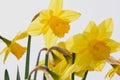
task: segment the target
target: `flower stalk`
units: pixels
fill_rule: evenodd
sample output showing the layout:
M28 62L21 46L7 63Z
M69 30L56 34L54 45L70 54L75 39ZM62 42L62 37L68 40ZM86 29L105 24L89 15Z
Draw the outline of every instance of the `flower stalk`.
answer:
M74 64L75 60L75 53L72 53L72 64ZM71 78L73 80L74 80L74 73L72 73Z
M29 69L30 57L30 52L31 40L31 36L29 34L28 38L27 51L26 57L25 70L25 79L27 79L29 74Z
M45 58L45 66L48 67L48 60L49 56L48 53L46 53ZM46 80L45 74L44 73L43 80Z
M40 50L37 58L36 66L38 66L39 60L40 60L40 56L42 51L46 51L47 49L48 48L44 48ZM34 78L34 80L36 80L37 75L37 71L35 71Z

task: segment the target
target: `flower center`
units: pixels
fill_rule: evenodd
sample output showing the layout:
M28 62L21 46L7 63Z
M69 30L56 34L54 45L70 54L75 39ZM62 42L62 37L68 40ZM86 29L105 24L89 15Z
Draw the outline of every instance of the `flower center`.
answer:
M67 33L70 28L68 22L66 22L63 20L55 16L51 15L51 17L48 22L49 25L55 35L59 37L63 37L65 34L66 33Z
M95 60L103 60L108 58L110 53L110 47L106 46L106 44L104 42L95 40L92 40L89 44L89 49L92 55Z

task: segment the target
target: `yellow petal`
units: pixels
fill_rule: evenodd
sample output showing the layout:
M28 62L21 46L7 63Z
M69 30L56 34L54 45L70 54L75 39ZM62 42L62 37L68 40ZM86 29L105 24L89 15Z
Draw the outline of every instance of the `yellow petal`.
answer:
M6 60L10 51L10 49L8 47L5 53L5 56L3 62L5 63Z
M49 9L55 12L55 13L61 10L62 10L63 4L63 0L50 0L50 4L48 8Z
M109 79L112 80L113 75L114 76L117 69L116 67L116 69L112 69L107 73L105 77L107 78L111 78Z
M20 59L22 57L26 50L26 48L19 45L20 44L14 43L9 47L11 48L11 52L18 58L16 59Z
M31 22L27 30L27 33L32 36L36 36L41 34L43 30L44 24L41 24L39 18L40 17L36 18L33 22Z
M57 64L54 68L53 71L59 74L62 74L64 71L67 65L67 62L64 60L63 60Z
M47 24L49 19L53 13L53 11L49 10L44 10L40 12L39 18L39 22L43 24Z
M84 75L86 71L78 71L80 72L75 72L75 75L79 77L84 77Z
M25 31L21 33L16 37L16 40L18 40L26 38L28 35L29 34Z
M111 39L105 39L106 45L110 47L111 48L111 52L115 52L120 50L120 43Z
M76 71L76 68L74 66L76 65L72 65L72 67L71 65L63 75L61 78L61 80L64 80L69 77L72 73Z
M96 38L98 35L98 28L97 28L95 23L92 21L91 20L84 31L84 36L86 39L87 40L91 41L91 40Z
M65 42L59 42L57 45L60 47L65 48L66 48Z
M84 31L86 33L97 33L98 31L96 25L93 21L90 21L88 25Z
M66 47L70 52L79 53L80 53L81 50L87 47L86 45L88 44L87 40L86 42L84 38L81 34L76 34L78 35L75 35L71 37L65 42L66 46Z
M64 10L60 11L57 15L58 17L65 21L69 23L73 21L74 21L79 18L81 14L78 12L73 11L69 10Z
M99 33L99 38L98 36L99 39L110 38L111 35L113 30L113 22L111 18L109 19L107 19L102 22L98 27Z
M43 66L45 63L44 59L43 61L42 59L38 64L39 66Z
M116 72L120 77L120 66L119 66L117 71Z
M44 33L44 37L45 43L47 48L51 48L50 47L55 45L58 38L57 39L57 35L56 37L50 28L49 29L45 35Z
M0 53L0 55L7 51L8 47L5 47Z
M60 77L60 79L58 80L71 80L69 79L70 77L71 76L65 77L63 78L65 79L61 78L65 75L64 74L69 66L72 64L68 63L67 63L65 59L64 59L56 65L52 70L53 72L57 73Z

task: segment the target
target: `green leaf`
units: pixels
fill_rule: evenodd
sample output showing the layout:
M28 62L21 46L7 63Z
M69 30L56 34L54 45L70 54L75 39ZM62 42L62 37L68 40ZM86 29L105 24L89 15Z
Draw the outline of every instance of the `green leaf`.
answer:
M5 69L4 80L10 80L9 75L7 69Z
M16 80L22 80L20 78L19 67L17 69L17 75Z

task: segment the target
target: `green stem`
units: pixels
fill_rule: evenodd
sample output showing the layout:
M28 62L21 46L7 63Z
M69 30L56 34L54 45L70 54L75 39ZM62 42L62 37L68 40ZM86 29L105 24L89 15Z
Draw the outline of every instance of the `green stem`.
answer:
M27 49L26 59L25 70L25 79L27 79L29 74L29 69L30 57L30 50L31 40L31 36L28 36L28 40Z
M72 53L72 64L74 64L75 60L75 53ZM71 78L73 80L74 80L74 73L72 73Z
M88 73L88 69L85 73L83 78L82 79L82 80L86 80L87 75Z
M40 55L43 50L47 50L47 48L44 48L40 50L37 58L36 66L38 66L39 61L40 59ZM34 80L36 80L37 76L37 71L35 71L34 78Z
M40 57L40 53L39 52L37 59L36 66L38 66L39 61ZM34 78L34 80L36 80L37 75L37 71L35 71Z
M32 79L31 78L31 75L29 75L28 78L28 80Z
M46 53L45 58L45 66L48 67L48 57L49 57L48 53ZM43 80L46 80L45 75L44 73Z

